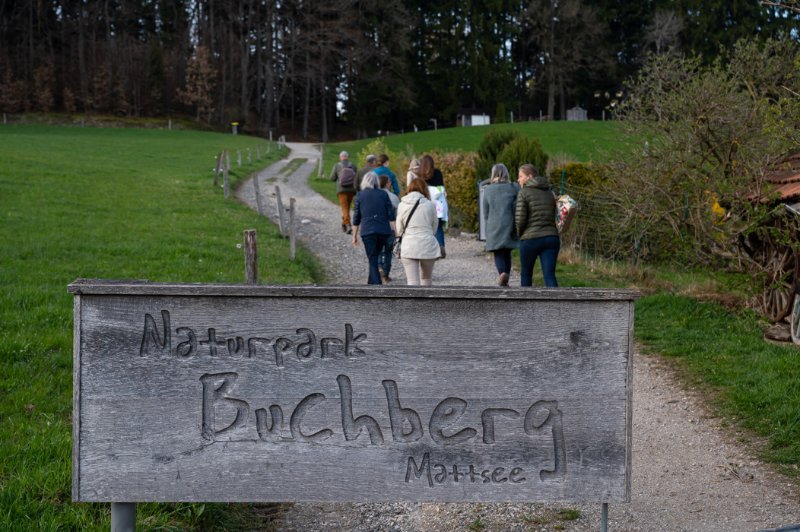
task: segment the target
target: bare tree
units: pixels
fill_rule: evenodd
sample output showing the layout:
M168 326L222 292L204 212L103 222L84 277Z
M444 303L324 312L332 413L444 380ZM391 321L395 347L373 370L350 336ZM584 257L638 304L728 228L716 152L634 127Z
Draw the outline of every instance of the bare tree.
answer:
M644 45L654 47L656 55L660 55L675 47L679 41L679 36L684 27L684 20L674 11L662 9L658 9L655 13L651 22L645 30Z

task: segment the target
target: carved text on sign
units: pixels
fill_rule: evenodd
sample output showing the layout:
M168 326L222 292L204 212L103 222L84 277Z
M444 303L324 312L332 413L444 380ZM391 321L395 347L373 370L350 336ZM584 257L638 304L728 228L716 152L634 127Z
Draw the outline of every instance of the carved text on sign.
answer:
M394 380L382 380L385 394L392 442L400 444L415 443L427 436L432 445L443 447L467 443L480 438L481 444L492 445L498 441L497 424L505 424L505 433L549 438L552 446L553 468L539 470L539 480L563 480L566 470L566 448L561 414L557 401L537 400L523 412L510 408L484 408L480 415L481 423L474 428L461 421L470 406L466 400L456 397L447 397L436 405L426 423L416 410L402 406L397 384ZM290 441L322 443L338 434L343 435L345 441L365 445L381 446L387 438L376 418L366 414L356 417L353 411L351 378L342 374L336 378L340 396L337 401L319 393L309 394L300 400L289 415L289 436L285 435L284 407L276 404L255 410L256 430L259 440L277 442ZM231 394L239 375L234 372L204 374L200 379L202 386L202 438L211 443L237 430L247 430L251 409L250 402ZM406 482L425 477L430 488L450 478L455 482L467 477L474 483L525 482L524 471L517 467L476 470L473 464L464 464L460 473L458 465L431 464L430 454L426 453L418 460L412 456L408 458ZM330 402L337 404L340 425L310 428L303 423L312 408L331 408ZM217 419L218 409L229 413L226 420ZM337 437L334 445L342 445Z
M139 355L143 357L154 355L182 359L190 359L198 356L215 357L225 356L238 359L262 356L274 359L276 366L283 369L286 357L294 355L299 360L306 360L317 357L322 358L332 358L340 356L352 357L366 355L358 344L367 338L366 334L355 334L352 324L345 324L344 337L319 337L314 331L308 328L297 328L294 335L251 336L245 337L234 335L230 337L218 336L217 328L209 327L202 331L191 327L182 326L174 329L176 343L173 340L173 330L171 326L171 318L169 310L161 310L163 334L159 329L155 318L147 312L144 317L144 325Z

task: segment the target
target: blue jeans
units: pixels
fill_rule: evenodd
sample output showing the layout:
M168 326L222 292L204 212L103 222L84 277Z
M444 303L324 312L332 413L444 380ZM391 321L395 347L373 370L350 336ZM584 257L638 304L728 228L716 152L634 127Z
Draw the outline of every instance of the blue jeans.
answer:
M493 251L495 264L498 274L505 273L510 275L511 267L511 248L503 248Z
M389 277L392 265L392 252L395 239L395 235L388 235L386 242L380 251L378 260L378 264L380 269L386 277Z
M438 227L435 236L440 246L444 247L445 243L444 238L444 232L443 228L445 221L444 223L442 219L439 219Z
M382 284L378 268L379 256L381 250L385 245L386 241L390 235L373 233L368 235L361 235L361 237L369 263L369 267L368 284Z
M557 236L547 236L543 237L520 241L521 279L521 286L526 287L532 286L532 273L537 258L541 257L541 265L544 281L546 287L558 287L555 272L557 259L560 248L560 238Z

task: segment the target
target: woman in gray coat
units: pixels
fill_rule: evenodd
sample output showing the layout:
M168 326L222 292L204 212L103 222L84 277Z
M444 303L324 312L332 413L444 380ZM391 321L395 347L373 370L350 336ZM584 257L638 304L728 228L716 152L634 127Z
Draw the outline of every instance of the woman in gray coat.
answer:
M515 233L514 219L515 203L519 188L516 184L509 181L509 173L507 168L503 163L493 165L491 172L490 183L484 191L482 208L485 214L486 232L486 239L485 250L493 252L496 268L498 272L498 285L507 286L509 281L511 266L511 250L519 247L519 242Z

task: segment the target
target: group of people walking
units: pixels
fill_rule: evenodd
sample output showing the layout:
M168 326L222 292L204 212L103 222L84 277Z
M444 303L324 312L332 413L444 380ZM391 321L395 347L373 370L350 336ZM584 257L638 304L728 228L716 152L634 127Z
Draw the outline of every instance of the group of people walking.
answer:
M398 179L388 167L388 157L384 154L367 156L365 166L358 170L349 159L349 154L343 150L329 178L337 182L337 193L342 211L342 230L352 235L352 244L357 246L361 237L369 263L368 284L383 284L391 281L392 255L397 246L408 284L430 286L436 261L446 257L444 232L448 219L448 207L443 176L430 154L411 161L406 178L406 190L401 200ZM500 286L507 286L510 278L512 250L519 248L521 267L521 286L532 286L532 272L536 259L540 259L546 287L558 287L555 272L560 241L556 223L556 198L545 175L541 177L533 165L525 164L519 168L517 183L512 183L505 165L497 164L492 168L490 182L484 191L482 207L486 226L486 250L493 252ZM353 207L352 220L350 215L351 203Z
M526 164L519 167L517 183L511 183L507 167L503 163L492 166L490 182L484 191L482 204L486 228L486 250L493 252L498 276L498 285L507 286L510 278L512 250L518 248L520 257L520 284L524 287L532 287L532 272L537 259L541 259L541 266L545 287L558 287L555 273L558 254L560 250L560 238L556 223L556 197L546 176L539 175L534 165Z

